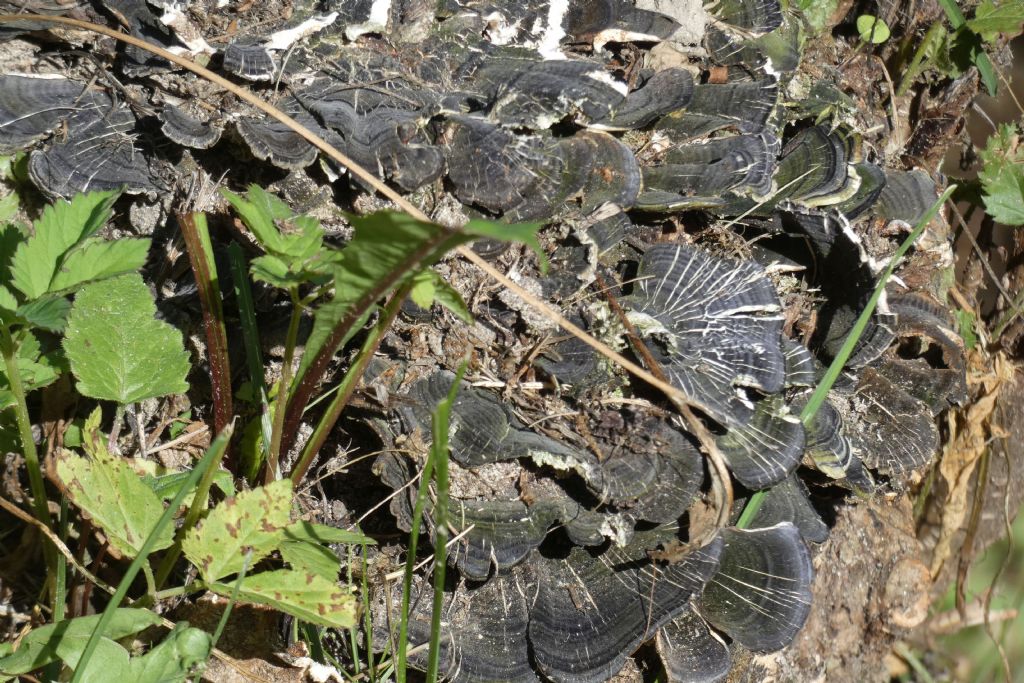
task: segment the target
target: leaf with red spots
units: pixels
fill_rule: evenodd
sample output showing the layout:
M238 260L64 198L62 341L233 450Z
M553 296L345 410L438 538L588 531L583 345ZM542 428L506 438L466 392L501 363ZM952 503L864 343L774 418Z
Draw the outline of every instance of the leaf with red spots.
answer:
M356 622L357 610L356 599L350 591L336 583L314 573L286 569L274 571L269 571L245 577L239 590L238 599L270 606L306 622L341 629L352 628ZM226 583L213 583L210 587L214 592L229 598L235 589L234 582Z
M247 550L252 550L251 566L277 549L284 536L284 529L290 522L289 516L292 497L291 480L281 480L226 499L214 508L198 527L187 532L182 545L186 557L197 566L203 579L207 581L214 581L241 571Z

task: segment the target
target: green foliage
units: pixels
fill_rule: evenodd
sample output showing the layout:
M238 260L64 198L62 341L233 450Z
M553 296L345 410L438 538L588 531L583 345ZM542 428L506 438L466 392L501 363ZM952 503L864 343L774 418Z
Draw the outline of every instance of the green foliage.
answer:
M267 254L252 260L251 271L253 278L283 289L289 289L308 283L324 284L330 281L331 263L335 252L323 248L323 231L317 220L311 217L294 214L284 202L256 185L250 185L246 198L225 190L221 191L238 213L242 220Z
M168 324L154 318L156 308L150 292L138 274L132 274L87 285L78 294L70 314L64 346L81 394L95 398L115 401L125 404L149 398L187 391L188 385L185 379L190 367L188 354L183 347L181 333Z
M242 569L245 551L251 550L253 564L276 550L282 537L284 528L289 524L292 489L290 480L281 480L227 499L215 508L198 527L187 532L182 545L186 557L198 567L204 580L214 581L236 573Z
M856 21L856 25L860 38L865 42L875 44L881 44L888 40L891 35L891 32L887 24L881 19L872 15L860 15Z
M112 206L118 195L112 191L77 195L69 202L61 200L45 208L42 215L34 224L33 235L19 245L13 257L11 266L12 284L31 301L45 294L66 291L90 281L136 270L143 265L150 240L124 239L113 242L103 242L94 238L95 233L109 221Z
M811 29L813 33L820 33L830 26L830 19L835 13L839 4L837 0L796 0L795 5L800 11L804 19Z
M93 522L103 530L111 546L122 556L135 557L139 554L143 543L156 527L164 509L160 498L142 480L126 460L112 456L107 449L105 438L99 430L100 412L98 407L85 422L83 446L89 457L83 457L65 449L57 457L56 468L58 476L72 502L89 515ZM155 540L154 550L169 547L173 539L172 529L166 526Z
M245 578L237 592L240 599L268 605L306 622L343 629L350 628L356 624L357 608L355 597L349 590L339 586L338 582L310 572L288 569L263 572ZM213 583L209 588L222 596L231 596L235 589L235 585L228 583Z
M958 332L964 342L965 347L968 351L972 349L978 344L977 330L977 320L975 316L972 312L961 309L956 312L956 319Z
M5 681L17 676L25 674L57 661L62 661L72 666L77 664L88 639L100 619L100 614L67 620L33 629L22 639L14 653L0 659L0 681ZM120 608L113 613L106 630L107 638L114 640L132 635L160 623L160 618L149 610Z
M1003 124L996 133L989 138L986 148L980 154L983 166L978 175L982 185L983 202L986 210L996 221L1009 225L1024 225L1024 148L1021 144L1019 132L1016 126Z
M18 336L18 341L15 362L18 369L18 373L26 393L50 384L56 380L59 374L60 361L54 351L44 352L41 344L36 335L29 331L22 331ZM0 411L16 404L16 399L10 388L10 381L4 368L0 366Z
M470 311L456 290L436 272L430 269L425 269L413 276L413 286L410 291L410 297L415 304L424 309L429 309L433 303L437 303L448 309L467 324L472 324L473 320Z
M1019 35L1024 21L1024 0L1003 0L997 5L991 0L983 0L976 9L974 18L967 21L966 25L968 29L980 35L985 42L994 42L1000 34L1004 34L1009 38Z

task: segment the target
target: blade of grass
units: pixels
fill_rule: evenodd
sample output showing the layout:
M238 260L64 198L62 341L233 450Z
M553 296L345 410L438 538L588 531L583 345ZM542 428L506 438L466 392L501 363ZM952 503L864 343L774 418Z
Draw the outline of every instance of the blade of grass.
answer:
M220 285L205 213L178 213L178 220L189 257L201 304L204 330L207 343L207 356L210 369L212 400L214 411L214 431L219 434L226 428L233 414L230 363L228 352ZM234 470L230 448L224 456L229 469Z
M88 663L115 612L126 596L130 586L142 568L164 528L170 523L187 495L192 491L201 478L222 455L231 436L231 425L218 435L165 510L123 576L108 604L96 625L80 656L79 662L71 679L71 683L79 683L87 668Z
M396 649L395 679L397 683L405 683L406 679L408 639L408 625L412 579L421 522L426 501L429 484L433 475L434 462L432 455L427 458L422 471L412 518L411 529L409 535L407 555L403 576L399 633Z
M239 311L240 324L246 355L246 362L251 384L260 405L262 438L260 451L262 459L252 463L244 463L246 471L241 473L252 483L255 479L261 466L268 456L272 430L272 424L270 408L264 376L264 365L259 340L259 334L255 316L255 311L248 273L248 265L239 243L233 242L228 246L228 251L233 287Z
M436 484L436 502L434 508L435 546L434 557L434 586L427 672L427 682L435 683L438 679L441 628L440 624L443 608L444 588L447 560L449 479L448 475L450 414L463 376L469 364L465 360L460 367L446 397L438 406L432 416L432 433L431 456L434 462L434 473Z
M889 261L872 294L843 344L815 389L801 413L800 418L805 427L809 426L838 378L864 332L882 294L898 263L916 241L947 200L956 189L957 185L950 185L915 225ZM755 492L746 505L736 525L739 528L748 528L761 506L765 495L764 491Z
M194 527L205 510L216 472L230 441L233 430L233 423L229 423L228 427L217 436L211 444L201 463L207 463L201 473L196 473L197 467L190 474L178 495L182 498L195 488L195 493L183 524L176 535L174 545L168 550L159 567L155 580L156 590L161 589L180 556L182 540L186 532ZM177 510L173 502L169 509Z

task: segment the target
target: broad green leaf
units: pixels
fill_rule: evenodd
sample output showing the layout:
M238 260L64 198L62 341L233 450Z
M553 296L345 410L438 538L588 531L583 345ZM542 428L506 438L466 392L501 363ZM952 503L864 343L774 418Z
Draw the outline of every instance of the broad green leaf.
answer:
M980 154L983 165L979 175L983 191L983 200L987 213L997 221L1009 225L1024 225L1024 147L1015 126L1004 124L989 138L986 148Z
M144 483L128 461L113 456L107 451L105 439L98 429L100 413L98 408L86 422L84 444L89 457L83 457L63 448L56 460L57 475L73 503L87 514L105 533L111 546L120 554L127 557L135 557L146 539L156 526L164 508L160 498ZM170 546L173 540L173 529L167 525L162 531L154 549L162 549Z
M274 221L278 219L285 219L293 215L289 207L283 201L254 184L249 186L248 197L243 197L227 190L222 190L222 194L232 205L250 231L264 249L276 253L281 251L280 235L275 225Z
M60 296L45 295L22 306L17 309L17 314L34 327L58 333L65 329L67 318L71 305L69 300Z
M199 526L186 532L182 545L185 556L198 567L204 580L214 581L239 572L245 561L246 550L253 549L250 563L254 564L274 551L284 536L284 529L290 522L289 516L292 499L291 480L284 479L237 495L222 502L209 513Z
M416 305L425 310L430 308L434 302L436 290L435 282L437 278L431 276L433 272L429 269L424 269L417 273L413 278L413 285L410 290L409 297Z
M66 662L71 666L77 665L78 659L101 615L93 615L68 620L36 628L23 639L13 654L0 659L0 680L5 680L10 676L25 674L59 660ZM106 639L117 639L129 636L160 623L161 619L155 614L145 609L118 608L106 629Z
M1011 38L1019 35L1024 21L1024 0L1003 0L997 5L991 0L983 0L977 7L974 18L967 21L966 25L971 30L981 35L982 39L988 42L993 42L1001 32Z
M881 19L872 15L860 15L856 21L856 25L860 38L865 42L875 44L881 44L888 40L891 35L891 32L887 24Z
M279 548L283 559L293 570L305 573L315 574L331 581L336 581L341 567L339 559L335 553L329 548L318 544L304 541L288 541L282 541Z
M77 295L69 317L64 346L81 393L90 397L115 401L125 404L155 397L188 391L186 376L190 368L189 356L183 347L181 333L170 325L154 318L156 310L151 294L139 275L132 274L85 285Z
M114 242L94 240L89 240L67 254L50 285L50 291L56 292L69 290L89 281L98 280L139 270L144 265L150 244L149 239L120 239Z
M285 537L289 540L324 544L333 543L344 543L366 545L376 544L374 540L356 531L347 530L316 523L300 520L288 526L285 530Z
M357 606L355 596L335 582L313 573L285 569L260 573L245 577L239 591L239 599L270 606L309 623L344 629L352 628L356 624ZM230 596L234 588L232 583L213 583L209 588L222 596Z
M34 224L34 234L19 246L14 255L11 268L13 285L30 299L34 299L50 291L51 284L61 265L61 261L66 252L99 230L109 219L112 206L117 197L117 192L96 192L76 195L71 201L60 200L45 208L42 215Z

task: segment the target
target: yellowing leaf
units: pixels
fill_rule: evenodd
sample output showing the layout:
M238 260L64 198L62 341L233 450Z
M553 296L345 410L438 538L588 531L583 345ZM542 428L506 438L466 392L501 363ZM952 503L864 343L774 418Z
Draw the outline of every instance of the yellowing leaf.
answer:
M306 622L343 629L352 628L356 622L357 610L355 597L335 582L313 573L286 569L266 572L245 577L238 592L239 599L270 606ZM215 592L224 596L231 596L234 589L233 583L214 583L209 587Z
M85 424L85 444L90 457L84 457L64 448L56 458L57 475L73 503L89 516L104 532L112 548L122 556L135 557L146 539L156 526L164 510L161 501L136 473L129 462L113 456L107 451L104 437L98 432L99 412L98 408ZM170 547L173 539L173 529L168 525L162 529L154 550Z
M254 564L277 548L290 521L289 515L292 498L291 480L284 479L227 499L213 509L198 527L187 532L182 545L186 557L198 567L204 580L213 581L240 572L245 562L246 551L253 550L250 564Z
M183 347L181 333L166 322L155 320L156 307L148 288L138 274L130 274L86 285L77 295L68 320L64 347L81 393L94 398L110 400L125 404L155 397L188 391L188 384L185 379L190 367L188 354Z

